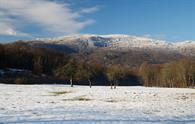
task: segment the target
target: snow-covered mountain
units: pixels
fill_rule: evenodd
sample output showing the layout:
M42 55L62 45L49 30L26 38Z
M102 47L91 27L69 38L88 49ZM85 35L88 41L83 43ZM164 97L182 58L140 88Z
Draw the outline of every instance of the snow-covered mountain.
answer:
M195 56L195 41L172 42L165 41L163 40L159 40L143 37L134 36L118 34L108 35L102 35L84 34L80 34L78 35L72 35L54 38L51 38L37 39L34 41L30 43L33 44L42 44L65 45L74 47L78 47L82 45L83 43L87 43L87 45L91 48L106 48L114 50L120 50L139 49L150 49L172 51L178 52L184 54Z

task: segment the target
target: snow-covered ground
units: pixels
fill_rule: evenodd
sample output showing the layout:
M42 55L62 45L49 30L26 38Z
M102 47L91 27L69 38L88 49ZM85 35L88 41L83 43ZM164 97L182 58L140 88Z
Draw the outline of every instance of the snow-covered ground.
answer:
M178 123L186 123L195 124L195 89L164 88L157 88L135 87L119 87L115 90L111 90L110 87L102 86L95 86L90 89L88 86L76 86L72 88L70 86L62 85L8 85L0 84L0 123L23 123L27 124L32 123L52 123L81 124L85 123L88 124L94 124L98 123L102 124L109 123L119 124L140 123L171 123L169 124Z

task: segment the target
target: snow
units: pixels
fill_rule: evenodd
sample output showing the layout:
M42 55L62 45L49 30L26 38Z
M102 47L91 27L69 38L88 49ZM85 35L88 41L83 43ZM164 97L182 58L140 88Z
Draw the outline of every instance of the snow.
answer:
M173 51L177 51L182 54L190 54L195 55L195 41L186 41L176 42L172 42L161 40L154 39L146 37L132 36L131 35L119 34L100 35L90 34L73 34L75 35L70 35L59 37L53 38L49 38L35 39L38 41L42 41L42 43L61 44L69 44L76 45L75 42L87 42L92 45L89 46L94 47L95 45L95 43L101 44L103 44L97 47L107 46L108 48L123 49L125 50L130 49L140 48L143 49L163 49ZM36 43L38 42L33 42Z
M57 123L80 124L94 124L98 123L104 124L111 123L118 124L141 123L166 123L170 124L179 123L187 123L191 124L195 123L195 89L167 88L149 88L138 86L135 87L121 86L114 90L112 90L107 86L93 86L91 89L87 86L76 86L72 88L66 85L10 85L0 84L0 123L29 123L27 124L36 123Z

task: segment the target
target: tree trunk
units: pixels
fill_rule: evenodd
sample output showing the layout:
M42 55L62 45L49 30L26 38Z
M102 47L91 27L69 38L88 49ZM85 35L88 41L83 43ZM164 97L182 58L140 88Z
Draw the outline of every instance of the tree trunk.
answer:
M116 89L116 83L114 86L114 89Z
M145 86L148 87L149 81L147 79L146 82Z
M92 87L92 83L89 78L88 80L90 88Z
M73 81L72 76L70 80L71 87L73 87Z
M187 87L188 86L189 87L191 82L191 78L189 74L188 79Z
M112 85L114 84L110 83L111 89L113 89Z
M115 81L114 84L114 89L116 89L117 81Z

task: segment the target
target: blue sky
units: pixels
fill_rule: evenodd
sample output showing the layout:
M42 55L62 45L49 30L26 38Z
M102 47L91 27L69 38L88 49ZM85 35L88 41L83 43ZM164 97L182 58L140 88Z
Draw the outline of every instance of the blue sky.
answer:
M0 0L0 41L11 41L21 39L31 39L41 37L52 37L72 34L77 33L102 34L124 34L142 36L165 40L172 41L195 40L195 0L38 0L16 0L18 1L10 0Z

